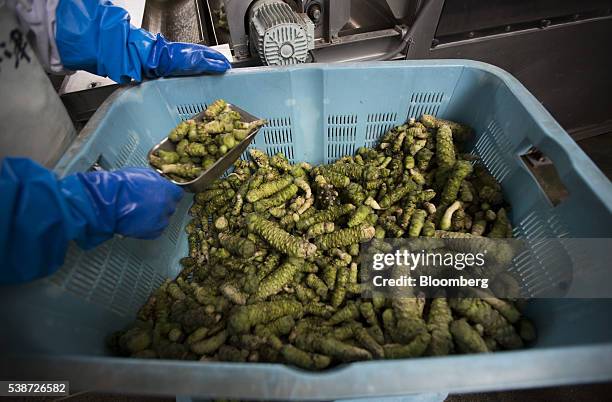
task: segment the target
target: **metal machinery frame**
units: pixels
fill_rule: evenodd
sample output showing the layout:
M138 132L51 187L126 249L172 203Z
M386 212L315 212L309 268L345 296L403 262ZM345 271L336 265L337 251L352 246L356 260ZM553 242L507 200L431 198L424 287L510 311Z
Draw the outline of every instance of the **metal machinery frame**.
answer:
M612 131L612 51L612 0L313 0L284 0L298 13L305 13L315 24L315 47L311 52L311 62L340 62L382 59L466 58L487 62L507 70L522 82L544 105L574 138L579 139ZM215 45L231 43L236 67L257 65L261 61L249 51L248 18L251 0L146 0L143 27L154 32L161 32L172 40L197 42ZM63 99L75 120L86 120L112 88L96 88L85 93L75 92L64 94Z

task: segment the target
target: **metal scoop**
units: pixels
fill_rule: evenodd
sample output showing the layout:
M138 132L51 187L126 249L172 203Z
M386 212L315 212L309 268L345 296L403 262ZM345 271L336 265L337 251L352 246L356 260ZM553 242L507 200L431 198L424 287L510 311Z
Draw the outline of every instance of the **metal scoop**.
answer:
M183 187L186 191L194 193L204 191L215 180L222 176L225 171L230 168L250 144L261 128L261 126L255 129L243 140L230 150L196 178L189 181L180 182L172 179L161 170L150 163L151 157L158 149L166 151L176 151L176 144L168 139L167 137L153 147L148 153L147 158L150 166L166 178L178 186ZM260 119L254 116L234 105L228 104L229 108L239 113L241 117L241 121L249 123ZM191 118L197 122L205 119L204 110Z

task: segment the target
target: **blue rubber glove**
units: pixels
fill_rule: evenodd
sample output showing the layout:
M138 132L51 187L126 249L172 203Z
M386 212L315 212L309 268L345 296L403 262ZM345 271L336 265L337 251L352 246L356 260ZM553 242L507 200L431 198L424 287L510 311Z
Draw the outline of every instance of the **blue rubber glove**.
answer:
M148 31L131 26L129 13L122 8L113 5L110 1L96 0L60 0L56 12L56 29L55 38L61 60L65 68L75 70L81 69L103 76L108 76L119 83L125 83L131 80L141 81L143 76L149 78L168 76L201 74L206 72L221 73L232 67L229 62L221 53L202 45L173 42L169 42L159 33L156 38Z
M0 283L17 283L49 275L62 265L69 241L74 239L82 248L89 249L112 237L114 233L136 238L151 239L161 235L183 194L183 190L149 169L131 168L110 172L77 173L58 180L53 173L29 159L19 158L4 158L0 175Z

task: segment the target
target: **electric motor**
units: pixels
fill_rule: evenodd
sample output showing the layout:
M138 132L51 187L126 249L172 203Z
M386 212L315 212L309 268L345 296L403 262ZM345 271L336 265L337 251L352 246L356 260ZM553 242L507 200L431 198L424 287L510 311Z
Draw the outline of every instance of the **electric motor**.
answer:
M308 55L308 51L314 48L314 23L304 14L298 14L287 4L281 0L258 0L252 5L250 13L250 42L251 52L258 55L264 65L288 65L306 62Z

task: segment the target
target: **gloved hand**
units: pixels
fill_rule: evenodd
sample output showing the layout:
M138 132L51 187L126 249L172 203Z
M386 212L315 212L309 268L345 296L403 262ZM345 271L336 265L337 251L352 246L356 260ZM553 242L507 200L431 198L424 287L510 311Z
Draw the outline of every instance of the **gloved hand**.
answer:
M43 64L52 71L57 72L64 70L85 70L101 76L108 76L119 83L125 83L131 80L141 81L143 77L151 78L165 76L188 75L206 73L221 73L232 67L229 62L221 53L202 45L168 42L160 33L156 36L145 30L131 26L128 12L106 0L9 0L9 6L14 8L22 23L34 33L37 52Z
M151 239L161 235L183 194L182 189L166 180L150 169L130 168L109 172L77 173L58 180L53 173L29 159L19 158L5 158L0 173L0 283L15 283L30 280L51 274L62 265L69 240L75 240L83 249L91 248L112 237L114 233L145 239Z

